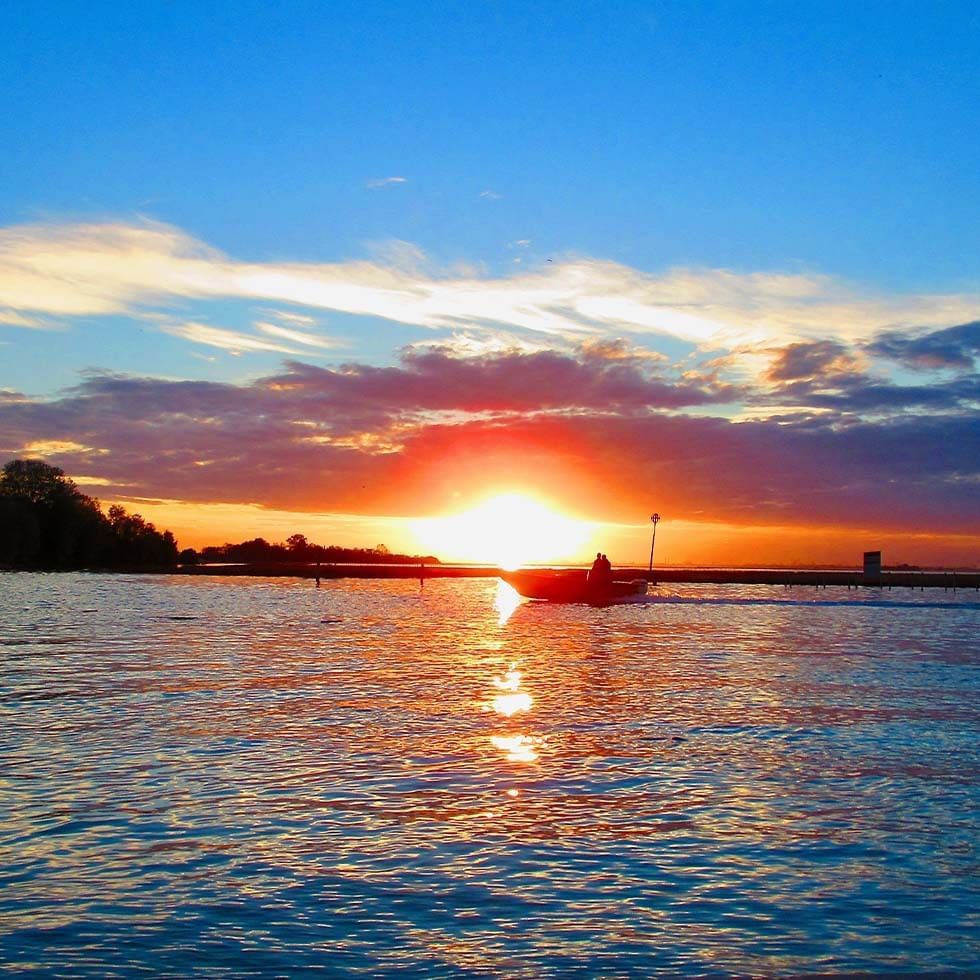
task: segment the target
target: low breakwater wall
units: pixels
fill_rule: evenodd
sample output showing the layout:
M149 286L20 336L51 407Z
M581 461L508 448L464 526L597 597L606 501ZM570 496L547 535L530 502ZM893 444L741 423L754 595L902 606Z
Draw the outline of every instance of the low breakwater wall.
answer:
M930 588L980 590L980 572L888 570L873 576L865 576L860 570L824 570L705 568L673 568L655 569L652 574L641 568L619 568L614 571L616 578L643 578L653 583L803 586L815 587ZM251 564L180 566L175 572L184 575L298 577L314 579L359 578L386 579L483 578L497 577L500 570L494 566L420 565L324 564L319 566L303 563L256 563Z

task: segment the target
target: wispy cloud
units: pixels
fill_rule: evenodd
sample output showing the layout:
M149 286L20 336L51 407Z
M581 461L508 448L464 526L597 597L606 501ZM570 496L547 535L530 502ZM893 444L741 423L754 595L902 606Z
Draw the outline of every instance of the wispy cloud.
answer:
M403 352L430 350L439 350L458 358L520 353L532 353L553 349L547 337L536 335L522 335L509 331L485 329L474 333L463 330L455 331L448 337L436 337L416 341L404 348Z
M24 452L32 456L40 456L44 457L54 455L77 454L105 452L70 440L54 440L36 440L25 445Z
M236 297L365 315L428 328L531 331L572 340L586 336L668 335L711 349L820 340L871 342L877 333L945 328L975 320L980 301L979 293L885 294L815 274L770 272L740 273L717 269L673 269L656 275L613 262L590 258L561 259L540 268L497 277L472 271L435 272L417 260L417 250L400 246L398 264L379 260L332 263L238 262L166 224L21 225L0 231L0 292L6 309L27 317L42 314L65 316L132 311L187 298ZM403 262L410 251L414 262Z
M277 352L297 356L302 352L294 347L290 347L237 331L215 327L195 322L186 322L175 324L167 324L161 327L162 332L196 343L221 349L233 355L238 355L249 352Z
M370 179L366 182L366 186L370 189L375 189L407 183L408 178L401 176L389 176L387 177Z
M502 195L490 189L485 189L479 193L479 197L483 199L494 200L498 200L502 199Z
M305 346L326 349L336 348L343 345L338 341L320 336L307 332L262 321L257 321L254 325L259 330L265 334Z
M33 317L28 317L23 314L13 310L5 309L0 308L0 325L11 326L32 329L49 329L53 326L44 320Z
M284 322L300 326L309 327L317 323L316 318L303 314L299 314L292 311L268 310L266 315Z

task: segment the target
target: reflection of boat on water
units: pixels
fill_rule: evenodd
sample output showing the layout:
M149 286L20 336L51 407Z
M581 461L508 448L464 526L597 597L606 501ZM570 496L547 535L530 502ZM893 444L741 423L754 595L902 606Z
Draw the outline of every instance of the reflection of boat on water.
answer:
M628 601L647 592L647 580L616 580L598 584L590 584L586 571L578 569L567 570L513 571L500 573L500 578L524 597L554 602L604 604Z

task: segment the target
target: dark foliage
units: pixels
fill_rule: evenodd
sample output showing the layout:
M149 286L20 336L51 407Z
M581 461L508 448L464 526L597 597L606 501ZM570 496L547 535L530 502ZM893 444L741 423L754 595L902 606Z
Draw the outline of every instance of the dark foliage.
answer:
M54 569L93 568L147 568L204 563L314 562L329 563L439 563L435 557L391 554L383 544L371 549L316 545L300 534L291 535L284 544L274 544L258 538L236 544L204 548L200 553L190 548L180 551L171 531L160 532L138 514L128 514L123 507L114 504L104 515L98 501L83 494L62 470L37 460L12 460L0 472L0 567Z
M103 514L99 502L81 493L75 484L59 469L37 460L12 460L0 472L0 567L49 569L147 567L169 566L176 563L178 552L176 541L169 531L161 532L137 514L130 515L120 506L111 507L107 515Z
M271 543L262 538L257 538L236 544L206 547L200 552L199 561L207 563L251 563L306 562L376 564L416 564L422 562L437 564L439 559L431 556L393 554L382 544L370 549L319 545L309 542L303 534L293 534L285 543L277 544Z

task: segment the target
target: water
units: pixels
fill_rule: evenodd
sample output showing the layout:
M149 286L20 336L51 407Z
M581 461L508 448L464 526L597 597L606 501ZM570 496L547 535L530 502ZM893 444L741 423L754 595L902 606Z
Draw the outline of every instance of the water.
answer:
M681 586L649 602L601 609L520 603L491 580L329 583L317 592L308 581L64 575L0 575L0 971L74 976L221 975L630 976L664 973L965 970L979 966L980 602L976 594Z

